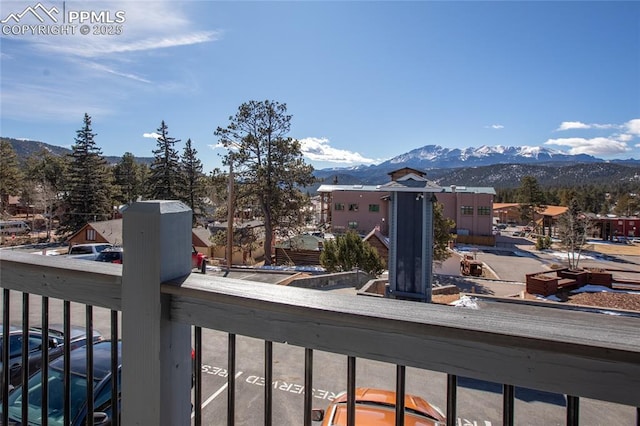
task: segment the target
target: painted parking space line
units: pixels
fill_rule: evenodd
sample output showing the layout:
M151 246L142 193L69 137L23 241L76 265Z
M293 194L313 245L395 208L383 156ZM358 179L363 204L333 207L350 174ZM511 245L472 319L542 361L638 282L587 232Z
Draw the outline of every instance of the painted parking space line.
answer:
M278 391L300 395L304 393L304 384L289 382L275 379L272 383L273 389ZM210 375L224 378L228 378L228 371L224 368L203 364L201 370L203 375ZM314 399L318 399L332 401L338 396L339 392L334 392L326 390L313 388L312 393ZM485 420L480 421L457 417L456 426L492 426L491 421ZM265 381L264 377L257 375L248 375L242 382L260 387L265 387ZM228 388L228 380L221 387L202 403L202 410ZM235 374L235 381L244 373L241 371ZM193 412L191 418L194 418L195 414Z
M202 409L203 409L211 402L223 392L228 388L228 382L224 382L226 383L222 386L214 393L202 403L201 408ZM234 380L236 380L244 373L241 371L237 373L236 374ZM191 418L194 418L195 414L196 413L192 413Z
M457 426L481 426L481 423L474 421L466 419L458 418L457 421ZM491 422L486 420L484 422L483 420L484 426L492 426Z

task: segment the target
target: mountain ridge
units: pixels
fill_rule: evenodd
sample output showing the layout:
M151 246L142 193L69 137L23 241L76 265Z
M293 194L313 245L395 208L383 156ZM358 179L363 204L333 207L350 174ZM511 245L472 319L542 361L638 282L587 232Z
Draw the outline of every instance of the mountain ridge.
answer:
M483 145L479 147L455 148L447 148L437 145L426 145L394 157L376 165L365 165L337 168L315 169L314 174L320 182L306 189L314 192L321 183L331 184L337 179L338 184L381 184L389 181L389 173L403 167L410 167L426 172L427 178L442 186L454 185L508 187L517 187L522 177L529 175L535 177L542 186L578 183L637 182L640 186L640 160L631 159L605 160L586 154L573 155L542 147L522 146ZM45 149L55 155L66 155L71 153L70 149L43 142L0 137L0 139L10 143L21 161ZM113 156L104 156L109 164L117 164L123 157ZM153 157L135 157L138 162L149 164L153 162Z
M7 141L15 151L19 161L24 162L30 155L36 155L44 149L54 155L61 156L68 155L72 153L71 149L38 141L5 137L0 137L0 141ZM122 156L103 156L109 164L113 165L121 162ZM135 157L138 162L146 164L152 164L153 161L153 157Z

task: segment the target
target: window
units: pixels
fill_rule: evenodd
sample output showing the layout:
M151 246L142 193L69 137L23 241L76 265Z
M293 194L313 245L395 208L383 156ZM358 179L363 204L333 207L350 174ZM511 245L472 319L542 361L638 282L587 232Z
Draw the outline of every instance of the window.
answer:
M87 229L86 232L86 240L89 241L95 241L96 237L96 231L93 229Z
M473 215L474 210L472 206L461 206L461 214L464 215Z
M349 211L356 211L356 212L358 211L358 207L359 207L357 203L352 203L354 204L349 204Z
M478 207L478 215L485 216L487 216L491 214L491 209L487 206L480 206L482 207Z
M343 203L335 203L334 208L334 210L339 211L337 210L341 211L345 210L345 207Z
M358 227L358 222L356 221L349 221L348 224L348 228L351 229L357 229Z
M377 204L369 204L369 212L379 212L380 208L381 207Z

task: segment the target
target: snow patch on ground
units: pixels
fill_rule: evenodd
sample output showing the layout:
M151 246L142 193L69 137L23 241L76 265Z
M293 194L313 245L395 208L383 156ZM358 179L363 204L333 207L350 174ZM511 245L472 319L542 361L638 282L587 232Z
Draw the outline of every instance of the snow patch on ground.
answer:
M464 295L459 299L448 304L456 307L460 307L474 309L478 309L477 300L478 299L467 295Z

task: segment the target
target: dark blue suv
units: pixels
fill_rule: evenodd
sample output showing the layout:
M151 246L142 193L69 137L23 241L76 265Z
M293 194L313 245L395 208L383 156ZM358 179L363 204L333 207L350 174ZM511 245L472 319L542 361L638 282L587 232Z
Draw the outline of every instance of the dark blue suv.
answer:
M22 371L22 353L23 343L25 336L21 327L9 326L9 337L0 336L0 368L6 363L2 358L4 353L4 345L9 341L9 358L7 363L10 374L9 385L16 386L21 383ZM40 369L42 364L43 348L43 332L41 328L33 327L28 330L28 375L32 375ZM60 324L53 324L49 326L47 347L49 348L49 362L63 355L63 349L64 339L63 326ZM86 328L77 326L70 326L70 350L87 344L86 335ZM102 340L101 333L94 329L94 342ZM0 395L3 393L0 388ZM0 329L2 329L2 324L0 324Z
M111 403L111 384L112 380L111 363L111 341L104 340L93 345L93 364L94 425L110 425L114 410ZM86 397L87 393L86 346L82 346L71 351L70 362L70 425L75 426L87 424L86 419L88 410ZM62 426L64 422L64 389L63 385L64 375L64 359L60 358L50 363L48 377L49 394L48 413L48 424L52 426ZM29 378L28 387L28 425L41 425L41 408L42 400L41 395L42 371ZM9 395L9 424L22 424L22 387L17 387ZM121 342L117 342L118 363L118 400L120 402Z

